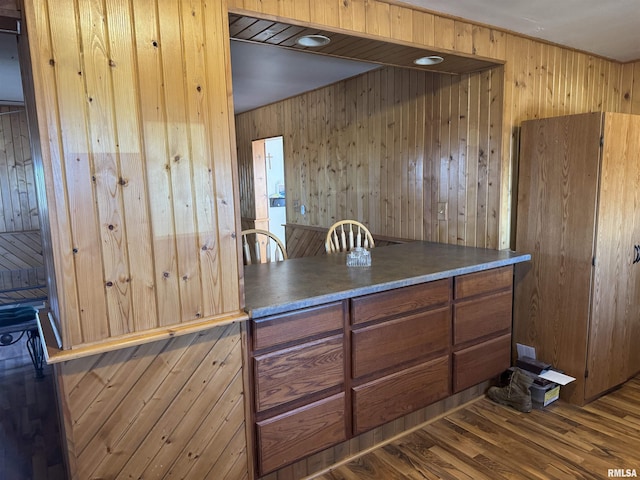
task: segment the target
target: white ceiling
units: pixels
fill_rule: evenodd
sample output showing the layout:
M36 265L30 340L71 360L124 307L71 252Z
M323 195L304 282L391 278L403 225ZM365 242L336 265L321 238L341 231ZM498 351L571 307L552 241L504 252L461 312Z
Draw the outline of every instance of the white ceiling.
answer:
M235 112L239 113L293 96L357 75L380 66L371 64L290 50L271 45L255 44L232 40L231 49L234 101Z
M622 62L626 62L640 59L640 2L636 0L402 0L403 3L421 7L428 10L447 14L553 42Z

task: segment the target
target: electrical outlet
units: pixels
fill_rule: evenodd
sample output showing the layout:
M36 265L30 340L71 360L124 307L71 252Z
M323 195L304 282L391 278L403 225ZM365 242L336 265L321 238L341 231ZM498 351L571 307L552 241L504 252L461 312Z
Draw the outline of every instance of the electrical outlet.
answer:
M439 202L437 211L438 217L437 217L439 221L443 221L447 220L447 211L448 203L446 202Z

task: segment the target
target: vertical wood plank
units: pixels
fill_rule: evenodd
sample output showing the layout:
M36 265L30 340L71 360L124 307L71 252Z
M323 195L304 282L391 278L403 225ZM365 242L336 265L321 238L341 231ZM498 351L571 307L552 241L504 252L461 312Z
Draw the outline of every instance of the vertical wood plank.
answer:
M458 52L469 53L473 53L474 49L474 41L473 28L472 24L466 22L458 21L454 21L454 32L455 36L454 45L454 49Z
M92 99L86 89L81 73L88 66L83 59L80 49L81 30L91 26L79 24L78 12L70 2L57 2L49 5L49 22L53 25L67 25L76 36L70 37L62 28L51 29L53 64L51 68L55 69L59 114L58 120L62 130L75 133L62 136L62 151L66 188L69 193L68 202L71 235L75 252L64 252L73 255L74 263L73 276L78 278L77 291L81 324L75 325L70 337L71 343L94 342L109 336L109 326L106 314L105 284L103 277L94 273L104 271L98 215L95 208L96 200L93 182L94 168L87 128L77 129L78 125L86 126L88 122L87 108Z
M122 200L124 208L123 220L126 233L126 247L129 252L135 250L135 255L129 255L129 276L133 314L133 331L140 331L157 327L156 297L152 286L154 282L154 268L152 252L151 223L148 204L145 200L146 184L146 174L142 146L142 130L138 122L139 114L139 94L130 85L137 85L135 55L135 48L131 43L118 41L120 37L133 38L132 7L127 0L115 0L107 3L107 22L111 71L111 79L114 93L113 104L117 143L117 151L120 173L117 184L122 191ZM122 112L133 112L135 115L127 115Z
M482 123L481 112L481 102L489 96L481 94L485 91L489 91L490 84L487 80L491 73L487 71L480 75L470 76L468 82L469 87L467 124L468 124L467 136L466 169L464 177L465 185L465 215L460 221L464 221L464 245L476 245L477 240L476 215L479 210L478 204L479 198L479 177L478 168L481 151L486 151L487 146L488 125Z
M175 237L177 270L180 305L179 320L189 320L197 318L201 315L201 294L197 252L197 246L192 177L192 164L193 160L187 123L187 88L183 72L186 68L186 57L193 54L184 49L183 44L187 36L178 2L158 2L158 22L160 30L161 65L164 85L164 104L166 109L165 124L167 139L167 151L165 159L169 178L168 192L172 199L171 208ZM189 78L190 82L198 79ZM190 86L195 91L197 86ZM170 323L177 323L174 318Z
M238 255L238 243L236 239L236 206L238 202L237 162L235 150L236 136L233 119L231 76L231 64L226 0L212 4L206 4L203 26L206 26L204 51L206 55L206 72L208 96L207 109L211 114L207 135L209 142L207 147L210 157L214 186L212 207L216 210L216 232L218 248L215 258L221 294L215 307L215 313L237 311L239 304L240 292L238 280L242 277L240 266L241 259Z
M15 206L14 210L16 217L16 225L19 225L21 231L31 230L31 216L29 210L28 191L27 176L29 168L25 164L27 157L25 157L22 145L20 125L21 121L20 115L20 111L14 110L16 113L3 115L3 119L5 118L10 121L11 146L10 150L6 151L6 155L13 158L13 174L11 175L13 182L12 190L15 201Z
M448 224L448 237L445 243L458 244L464 232L460 231L459 219L463 205L460 198L465 196L465 189L462 185L461 178L464 174L466 158L467 139L466 130L466 97L465 86L462 78L454 78L451 82L451 95L450 99L451 111L450 116L448 178L449 189L447 199L449 213Z
M491 69L490 100L490 105L488 122L489 132L489 141L488 174L486 180L486 213L487 223L482 233L484 242L479 239L475 246L487 248L500 248L509 244L508 234L509 230L501 228L505 218L511 219L511 183L513 168L511 158L505 154L501 142L501 136L504 127L503 116L503 106L507 101L504 97L504 74L503 67ZM495 188L498 184L501 188ZM484 192L481 198L485 198Z
M339 3L339 27L356 32L365 32L366 28L365 13L365 0L344 0Z
M370 214L370 222L371 230L375 232L379 232L383 231L382 224L381 210L382 192L381 184L383 160L382 157L382 129L381 120L383 115L382 110L383 74L381 70L376 70L371 75L370 84L368 89L367 100L368 104L367 111L367 119L373 123L373 127L368 128L369 179L368 207Z
M207 137L206 126L211 122L206 100L211 93L207 87L206 62L204 46L205 19L202 4L195 2L182 2L181 11L184 33L182 37L184 44L186 77L190 79L186 86L186 102L188 137L190 139L191 161L192 193L195 217L193 226L198 233L194 234L198 255L193 260L194 274L186 282L191 284L198 303L193 303L184 319L210 316L216 312L216 306L222 304L220 284L207 280L219 276L218 263L213 252L217 243L216 233L217 213L211 206L211 192L215 191L213 175L214 163L207 148Z
M435 45L435 34L434 29L435 18L433 14L415 10L412 13L412 24L413 42L425 45Z
M11 166L9 163L9 157L7 153L13 151L12 142L12 137L10 127L10 119L0 117L0 202L2 223L0 225L3 231L15 231L15 215L11 193L14 189L10 181L10 177ZM21 224L19 229L21 230Z
M422 195L416 179L418 176L422 181L422 173L421 166L422 156L418 154L417 143L417 130L420 124L418 110L423 103L424 93L419 91L419 85L425 83L419 81L418 76L423 77L422 73L414 72L409 73L407 80L408 86L403 115L406 143L405 155L406 159L406 185L403 197L406 204L403 221L403 230L401 234L406 238L419 238L422 230L422 214L421 210L422 200Z
M116 152L117 138L115 134L113 88L110 71L114 62L110 57L109 44L106 29L107 18L103 6L96 3L79 4L79 15L81 27L81 43L84 47L84 65L83 76L88 97L87 123L93 126L88 132L93 161L93 177L100 228L99 233L101 238L104 275L110 336L122 335L134 331L128 255L125 240L126 235L122 202L122 193L119 183L121 177Z
M410 42L413 38L413 14L411 10L403 6L394 5L390 5L389 11L390 19L390 36L395 39Z
M56 136L49 137L49 128L58 120L54 93L50 91L40 95L37 109L34 102L28 107L31 119L39 118L39 123L33 122L30 127L30 137L33 141L34 171L38 193L38 205L43 216L41 220L43 245L49 252L72 252L72 244L66 208L66 192L64 188L60 150L60 139ZM32 35L27 32L24 38L29 40L18 44L26 98L36 99L36 92L46 92L46 86L55 85L54 69L46 67L50 64L52 49L49 32L47 11L43 9L36 9L30 4L26 4L24 14L28 22L38 30ZM70 341L71 333L79 322L77 303L77 296L67 294L76 288L71 255L67 254L51 255L45 257L50 280L48 285L51 295L50 303L53 323L65 344ZM67 316L63 326L59 323L62 313ZM41 143L43 138L49 138L46 149ZM65 278L68 288L60 282Z
M152 249L154 255L156 295L158 306L158 326L168 325L180 318L180 302L177 263L177 253L175 245L171 240L175 235L172 213L170 166L168 151L167 125L164 83L156 81L164 76L161 51L164 45L158 29L159 17L154 0L135 2L132 13L137 20L135 27L135 38L138 78L140 85L140 115L143 131L143 146L146 158L147 190L158 193L149 204L153 242Z
M408 75L402 75L402 71L396 70L394 73L394 82L395 88L394 97L393 144L393 151L394 165L392 173L393 182L392 185L393 192L392 199L393 208L392 221L393 226L391 231L395 237L402 237L402 229L406 206L403 201L407 180L405 144L406 138L407 128L404 116L405 108L404 97L408 89Z
M434 18L434 46L440 48L447 50L455 50L456 37L455 28L455 21L449 18L436 16Z
M434 140L435 131L436 131L434 119L435 101L434 77L430 75L426 75L424 79L424 89L425 93L424 104L424 126L422 127L424 132L424 142L421 148L424 157L423 178L423 194L422 198L423 206L423 214L422 239L430 241L434 239L434 228L437 223L437 219L434 215L433 205L437 198L435 189L437 185L434 174L435 167L438 163L435 158L434 148L436 144Z
M374 1L365 1L365 8L366 30L368 34L385 37L391 37L390 4Z
M35 168L35 164L31 150L29 129L27 121L27 115L25 110L22 110L19 119L20 141L20 147L24 161L26 188L25 198L20 199L28 205L28 210L30 218L29 227L34 230L40 229L40 217L38 209L38 201L36 189Z
M633 63L633 87L631 97L631 113L640 114L640 61Z

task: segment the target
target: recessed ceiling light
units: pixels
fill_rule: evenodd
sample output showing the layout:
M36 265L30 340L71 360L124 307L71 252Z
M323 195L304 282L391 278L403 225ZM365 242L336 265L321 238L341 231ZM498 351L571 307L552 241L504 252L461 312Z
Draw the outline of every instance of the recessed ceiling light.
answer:
M306 47L319 47L327 45L331 41L329 37L324 35L316 34L314 35L306 35L299 38L296 41L298 45Z
M444 61L444 58L440 56L433 55L431 56L427 56L419 58L415 60L414 59L414 64L423 66L430 65L435 65L440 63Z

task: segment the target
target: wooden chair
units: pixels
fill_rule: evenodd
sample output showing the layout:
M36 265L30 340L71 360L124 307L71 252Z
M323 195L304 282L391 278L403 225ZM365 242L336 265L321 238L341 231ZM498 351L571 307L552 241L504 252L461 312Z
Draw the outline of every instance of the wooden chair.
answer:
M349 251L355 247L373 248L375 246L373 238L368 229L360 222L353 220L342 220L331 226L327 234L325 242L325 248L327 253L332 253L341 251L345 252Z
M254 263L268 263L282 261L288 259L285 247L281 240L269 231L260 229L248 229L241 232L243 245L243 251L244 265L250 265ZM272 258L272 246L275 245L275 251L274 258Z

